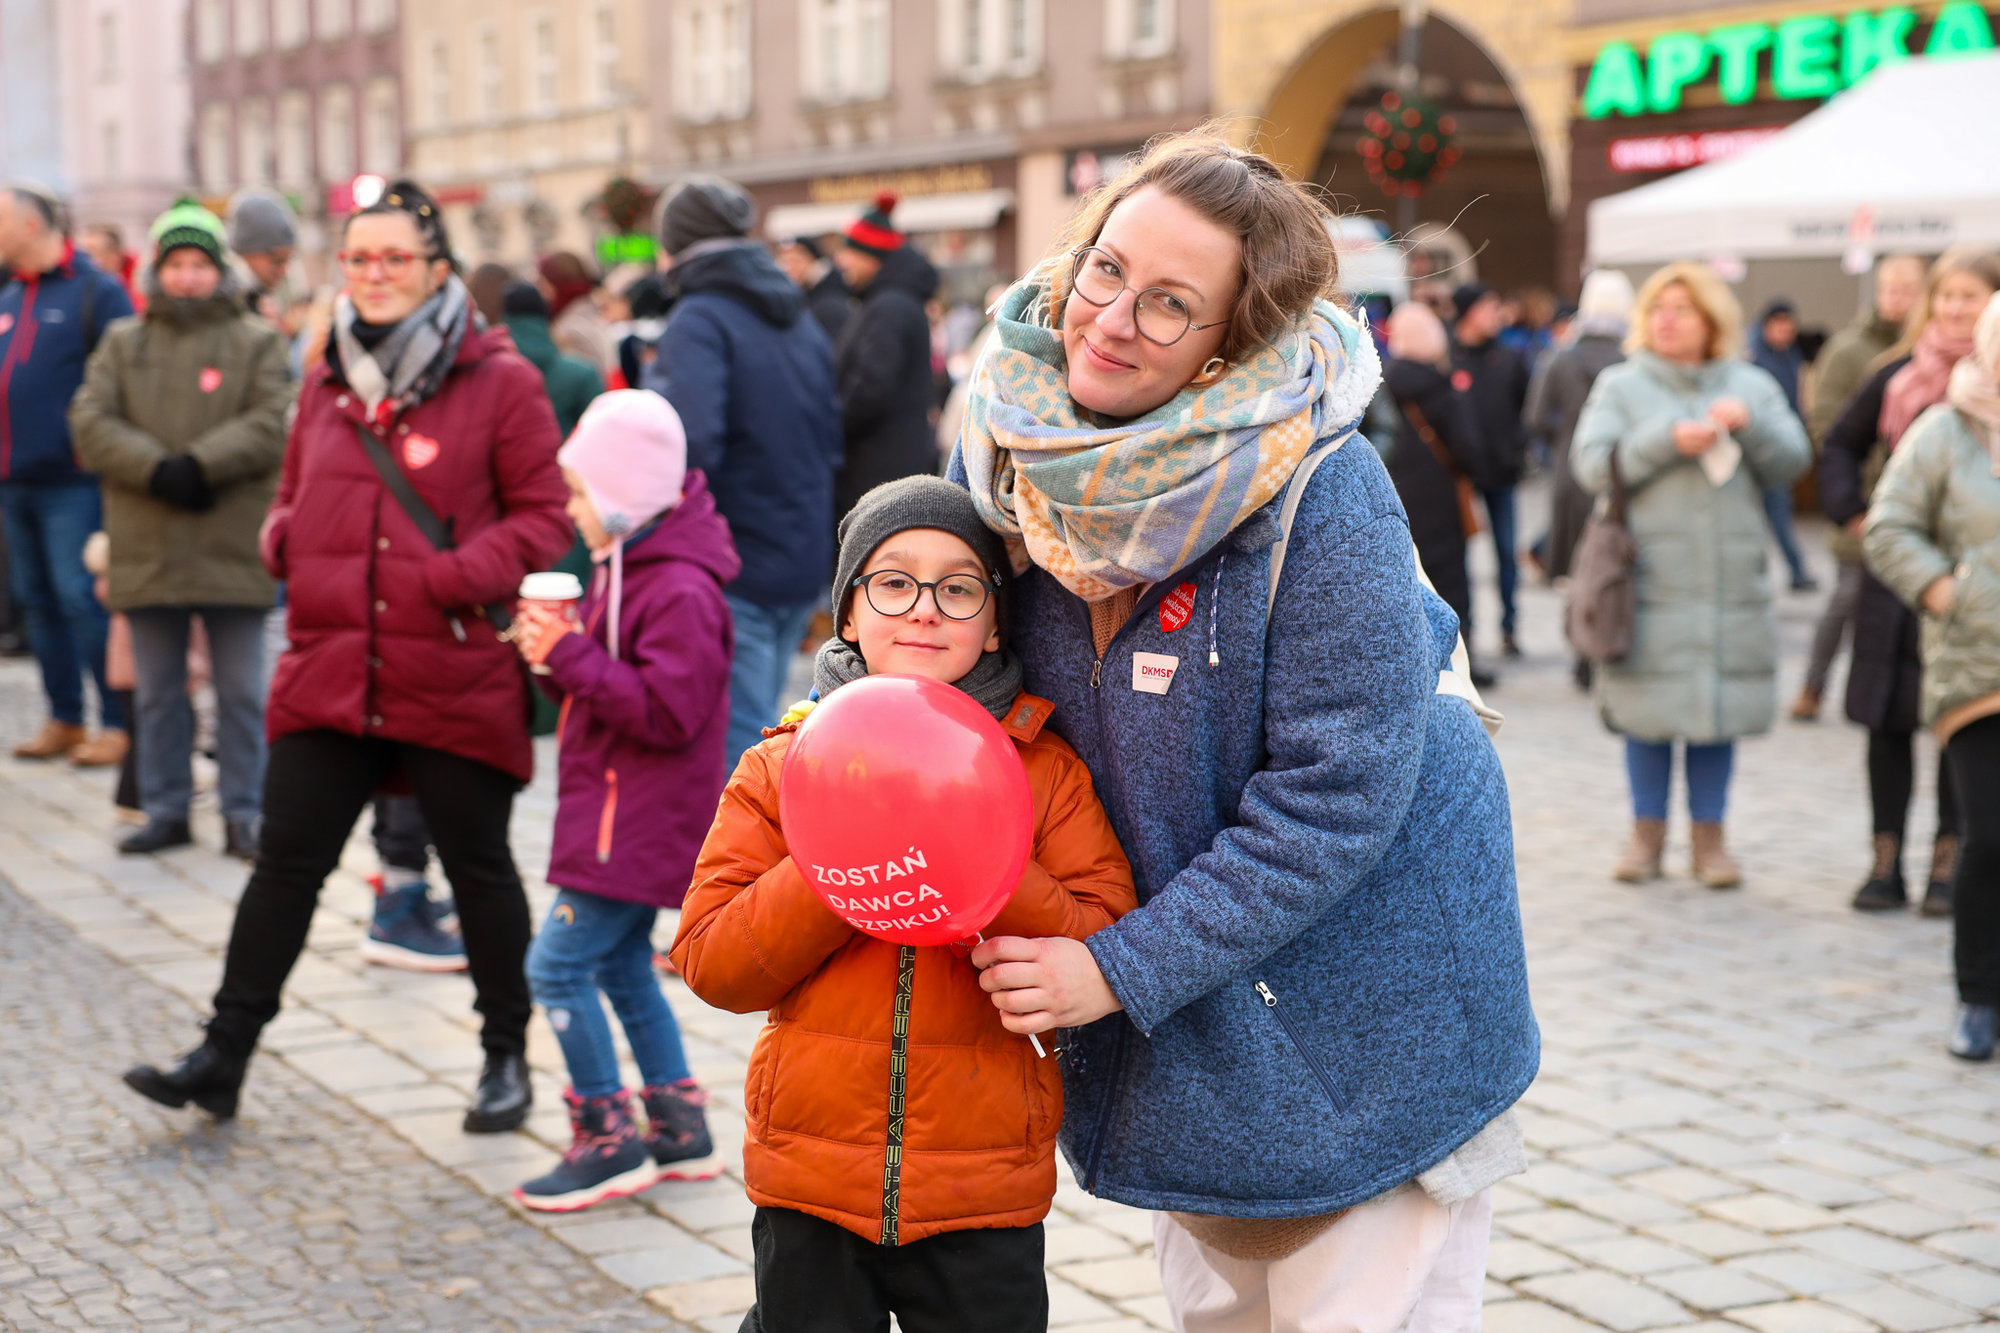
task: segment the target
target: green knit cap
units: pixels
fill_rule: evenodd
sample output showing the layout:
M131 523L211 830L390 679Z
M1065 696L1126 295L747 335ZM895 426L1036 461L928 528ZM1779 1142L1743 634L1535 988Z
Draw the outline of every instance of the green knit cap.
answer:
M222 220L192 197L183 196L177 200L152 223L150 234L156 245L154 264L158 265L174 248L193 247L202 251L220 268L226 268L227 235Z

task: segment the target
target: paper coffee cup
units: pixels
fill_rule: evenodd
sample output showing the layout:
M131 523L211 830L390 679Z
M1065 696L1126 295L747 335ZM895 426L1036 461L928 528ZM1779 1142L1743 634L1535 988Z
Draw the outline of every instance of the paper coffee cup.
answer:
M522 606L538 606L572 622L576 621L578 605L583 595L583 585L575 574L558 571L532 573L524 577L518 591L518 599ZM550 674L550 669L544 664L533 664L529 669L536 674Z

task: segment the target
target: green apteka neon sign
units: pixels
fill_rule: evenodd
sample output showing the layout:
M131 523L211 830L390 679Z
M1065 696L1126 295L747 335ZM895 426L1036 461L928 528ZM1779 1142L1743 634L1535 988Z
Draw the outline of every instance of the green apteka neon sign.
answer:
M1805 14L1773 24L1747 23L1718 27L1705 33L1667 32L1653 39L1643 59L1630 42L1611 42L1601 48L1590 71L1580 113L1587 119L1669 112L1680 108L1685 89L1713 74L1723 103L1742 104L1755 98L1766 55L1773 92L1780 99L1823 98L1855 83L1877 66L1906 59L1918 13L1907 5L1846 14L1844 18ZM1939 10L1923 53L1931 57L1983 53L1995 49L1994 31L1985 11L1972 0L1952 0Z

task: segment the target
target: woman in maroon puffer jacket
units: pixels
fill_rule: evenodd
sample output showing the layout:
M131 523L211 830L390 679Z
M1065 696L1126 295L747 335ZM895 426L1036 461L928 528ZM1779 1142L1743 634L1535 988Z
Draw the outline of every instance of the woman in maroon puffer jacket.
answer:
M506 835L513 797L533 773L526 687L514 649L498 639L479 607L511 600L524 573L545 568L570 545L565 487L554 456L561 439L539 375L501 331L478 328L434 202L401 181L347 222L342 259L348 289L338 303L326 361L305 383L262 549L271 574L287 581L289 643L269 691L269 754L259 857L238 909L205 1043L165 1072L143 1065L124 1076L133 1088L171 1107L193 1102L221 1118L234 1113L246 1063L300 952L323 884L368 799L398 772L414 792L454 890L487 1058L465 1129L490 1133L519 1126L532 1100L523 1048L531 1004L523 969L531 922ZM435 550L372 465L361 432L371 432L452 538L452 550Z

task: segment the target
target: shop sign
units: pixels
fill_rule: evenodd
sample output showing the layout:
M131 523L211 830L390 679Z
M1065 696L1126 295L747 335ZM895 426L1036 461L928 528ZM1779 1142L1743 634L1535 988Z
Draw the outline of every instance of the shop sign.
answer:
M1611 141L1607 149L1608 164L1613 171L1624 173L1665 171L1683 169L1734 156L1780 133L1783 127L1760 127L1741 130L1619 138Z
M902 171L813 178L808 183L808 198L812 203L827 204L869 201L886 192L905 198L933 195L988 191L995 188L991 171L985 164L973 163Z
M653 237L647 234L608 234L600 237L595 246L600 268L611 269L623 264L637 264L651 268L654 264L658 246Z
M1743 104L1757 96L1760 76L1768 75L1773 96L1788 100L1825 98L1856 83L1877 66L1908 58L1917 18L1916 10L1901 5L1843 16L1799 15L1774 24L1748 23L1726 25L1703 32L1667 32L1653 39L1643 59L1630 42L1610 42L1598 51L1583 94L1581 114L1587 119L1671 112L1680 108L1685 90L1712 77L1723 104ZM1993 26L1986 11L1973 0L1951 0L1939 10L1921 54L1945 57L1989 52L1995 48Z

